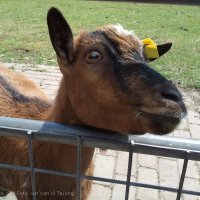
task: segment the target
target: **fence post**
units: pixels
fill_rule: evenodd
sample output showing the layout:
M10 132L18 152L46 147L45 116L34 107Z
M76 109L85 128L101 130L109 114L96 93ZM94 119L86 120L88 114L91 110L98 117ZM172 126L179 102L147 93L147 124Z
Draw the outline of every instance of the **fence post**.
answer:
M186 172L189 158L189 153L191 152L187 151L185 156L183 165L181 177L178 190L177 195L177 196L176 200L180 200L181 194L182 194L182 190L184 182Z
M81 189L81 137L77 137L77 169L76 184L76 196L77 194L76 198L77 200L81 200L81 194L82 196Z
M125 200L128 200L129 198L130 183L131 177L132 164L133 154L134 142L135 141L131 140L129 152L128 168L127 174L126 189L125 196Z
M29 159L31 174L31 180L32 192L33 200L36 200L37 199L36 194L35 178L34 162L33 155L32 139L32 131L28 130L30 131L27 131L28 137L28 145L29 155Z

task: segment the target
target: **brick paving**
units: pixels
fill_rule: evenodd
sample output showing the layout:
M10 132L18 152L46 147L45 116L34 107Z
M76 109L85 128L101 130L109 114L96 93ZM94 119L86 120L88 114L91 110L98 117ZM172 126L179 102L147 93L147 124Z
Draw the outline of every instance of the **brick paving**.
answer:
M179 182L183 162L182 160L162 157L138 154L134 154L133 159L133 163L131 181L154 184L165 186L177 187ZM126 180L128 153L109 150L106 151L97 149L94 157L95 163L95 168L94 175L97 176L122 180ZM5 65L16 71L22 72L45 90L52 100L55 96L59 85L59 81L61 78L61 74L58 67L50 66L30 66L10 63ZM188 115L174 132L170 134L172 136L189 138L200 139L200 94L194 91L187 92L183 90L183 94L188 110ZM125 186L115 184L105 183L94 181L91 194L88 200L123 200L125 193ZM129 199L132 200L172 200L176 199L176 194L168 192L149 189L131 187ZM185 189L189 189L200 192L200 162L190 161L187 169L184 187ZM181 199L184 200L200 200L200 197L189 195L183 195ZM9 200L14 199L13 194L9 194L6 198L0 198Z

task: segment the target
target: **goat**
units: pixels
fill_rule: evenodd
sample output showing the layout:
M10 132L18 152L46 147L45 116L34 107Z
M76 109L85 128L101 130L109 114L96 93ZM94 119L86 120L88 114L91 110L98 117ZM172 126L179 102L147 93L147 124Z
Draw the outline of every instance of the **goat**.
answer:
M181 94L175 86L156 71L149 67L148 63L155 58L150 58L145 54L143 42L134 34L125 30L119 25L108 25L91 32L81 32L78 36L74 38L70 27L60 11L55 8L51 8L48 13L47 20L50 38L57 57L58 64L63 75L57 95L54 103L50 103L47 96L35 85L20 74L11 71L2 67L0 69L0 92L1 96L0 107L0 115L3 116L47 120L60 123L64 123L84 125L125 133L138 134L143 134L147 132L154 134L166 134L174 130L181 119L186 113L186 109L182 99ZM41 142L37 141L33 143L35 167L74 173L76 169L76 147L72 145L67 145ZM72 200L76 198L76 186L74 178L69 178L52 175L46 175L37 173L36 180L37 199L61 199L68 199ZM30 180L30 174L27 172L19 172L14 170L0 169L0 189L3 191L14 191L19 200L32 199ZM8 137L0 137L0 163L16 164L24 166L28 166L28 148L25 140ZM82 174L93 175L93 165L92 160L94 149L87 147L83 147L81 160L82 166ZM91 185L91 181L82 181L82 199L86 200L90 191ZM159 56L165 54L170 48L172 44L164 44L157 46ZM60 193L55 193L55 191L60 191ZM49 195L45 196L46 191Z

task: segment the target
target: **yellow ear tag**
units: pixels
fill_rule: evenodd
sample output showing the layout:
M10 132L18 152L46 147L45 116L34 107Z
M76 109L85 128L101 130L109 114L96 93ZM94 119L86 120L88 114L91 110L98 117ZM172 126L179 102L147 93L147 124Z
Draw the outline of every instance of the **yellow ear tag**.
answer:
M156 43L150 38L147 38L143 40L143 42L145 54L146 55L148 59L157 58L159 57L159 55Z

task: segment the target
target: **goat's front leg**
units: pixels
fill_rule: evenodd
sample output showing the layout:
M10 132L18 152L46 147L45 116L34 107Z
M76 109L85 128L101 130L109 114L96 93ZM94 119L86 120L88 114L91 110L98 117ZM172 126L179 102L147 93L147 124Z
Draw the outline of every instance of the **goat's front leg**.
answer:
M17 180L15 184L15 189L14 191L16 196L18 200L32 200L32 194L31 177L30 172L19 172L18 177L16 178Z
M31 186L29 187L26 186L26 187L17 188L15 191L15 194L17 198L17 200L32 200L33 199L32 194Z
M87 200L89 195L91 191L92 185L92 181L90 180L83 180L82 183L82 188L81 186L82 190L82 198L83 200ZM94 168L94 166L93 159L90 164L90 166L87 171L86 174L88 176L93 176Z
M8 195L9 191L4 188L0 186L0 197L4 197Z

